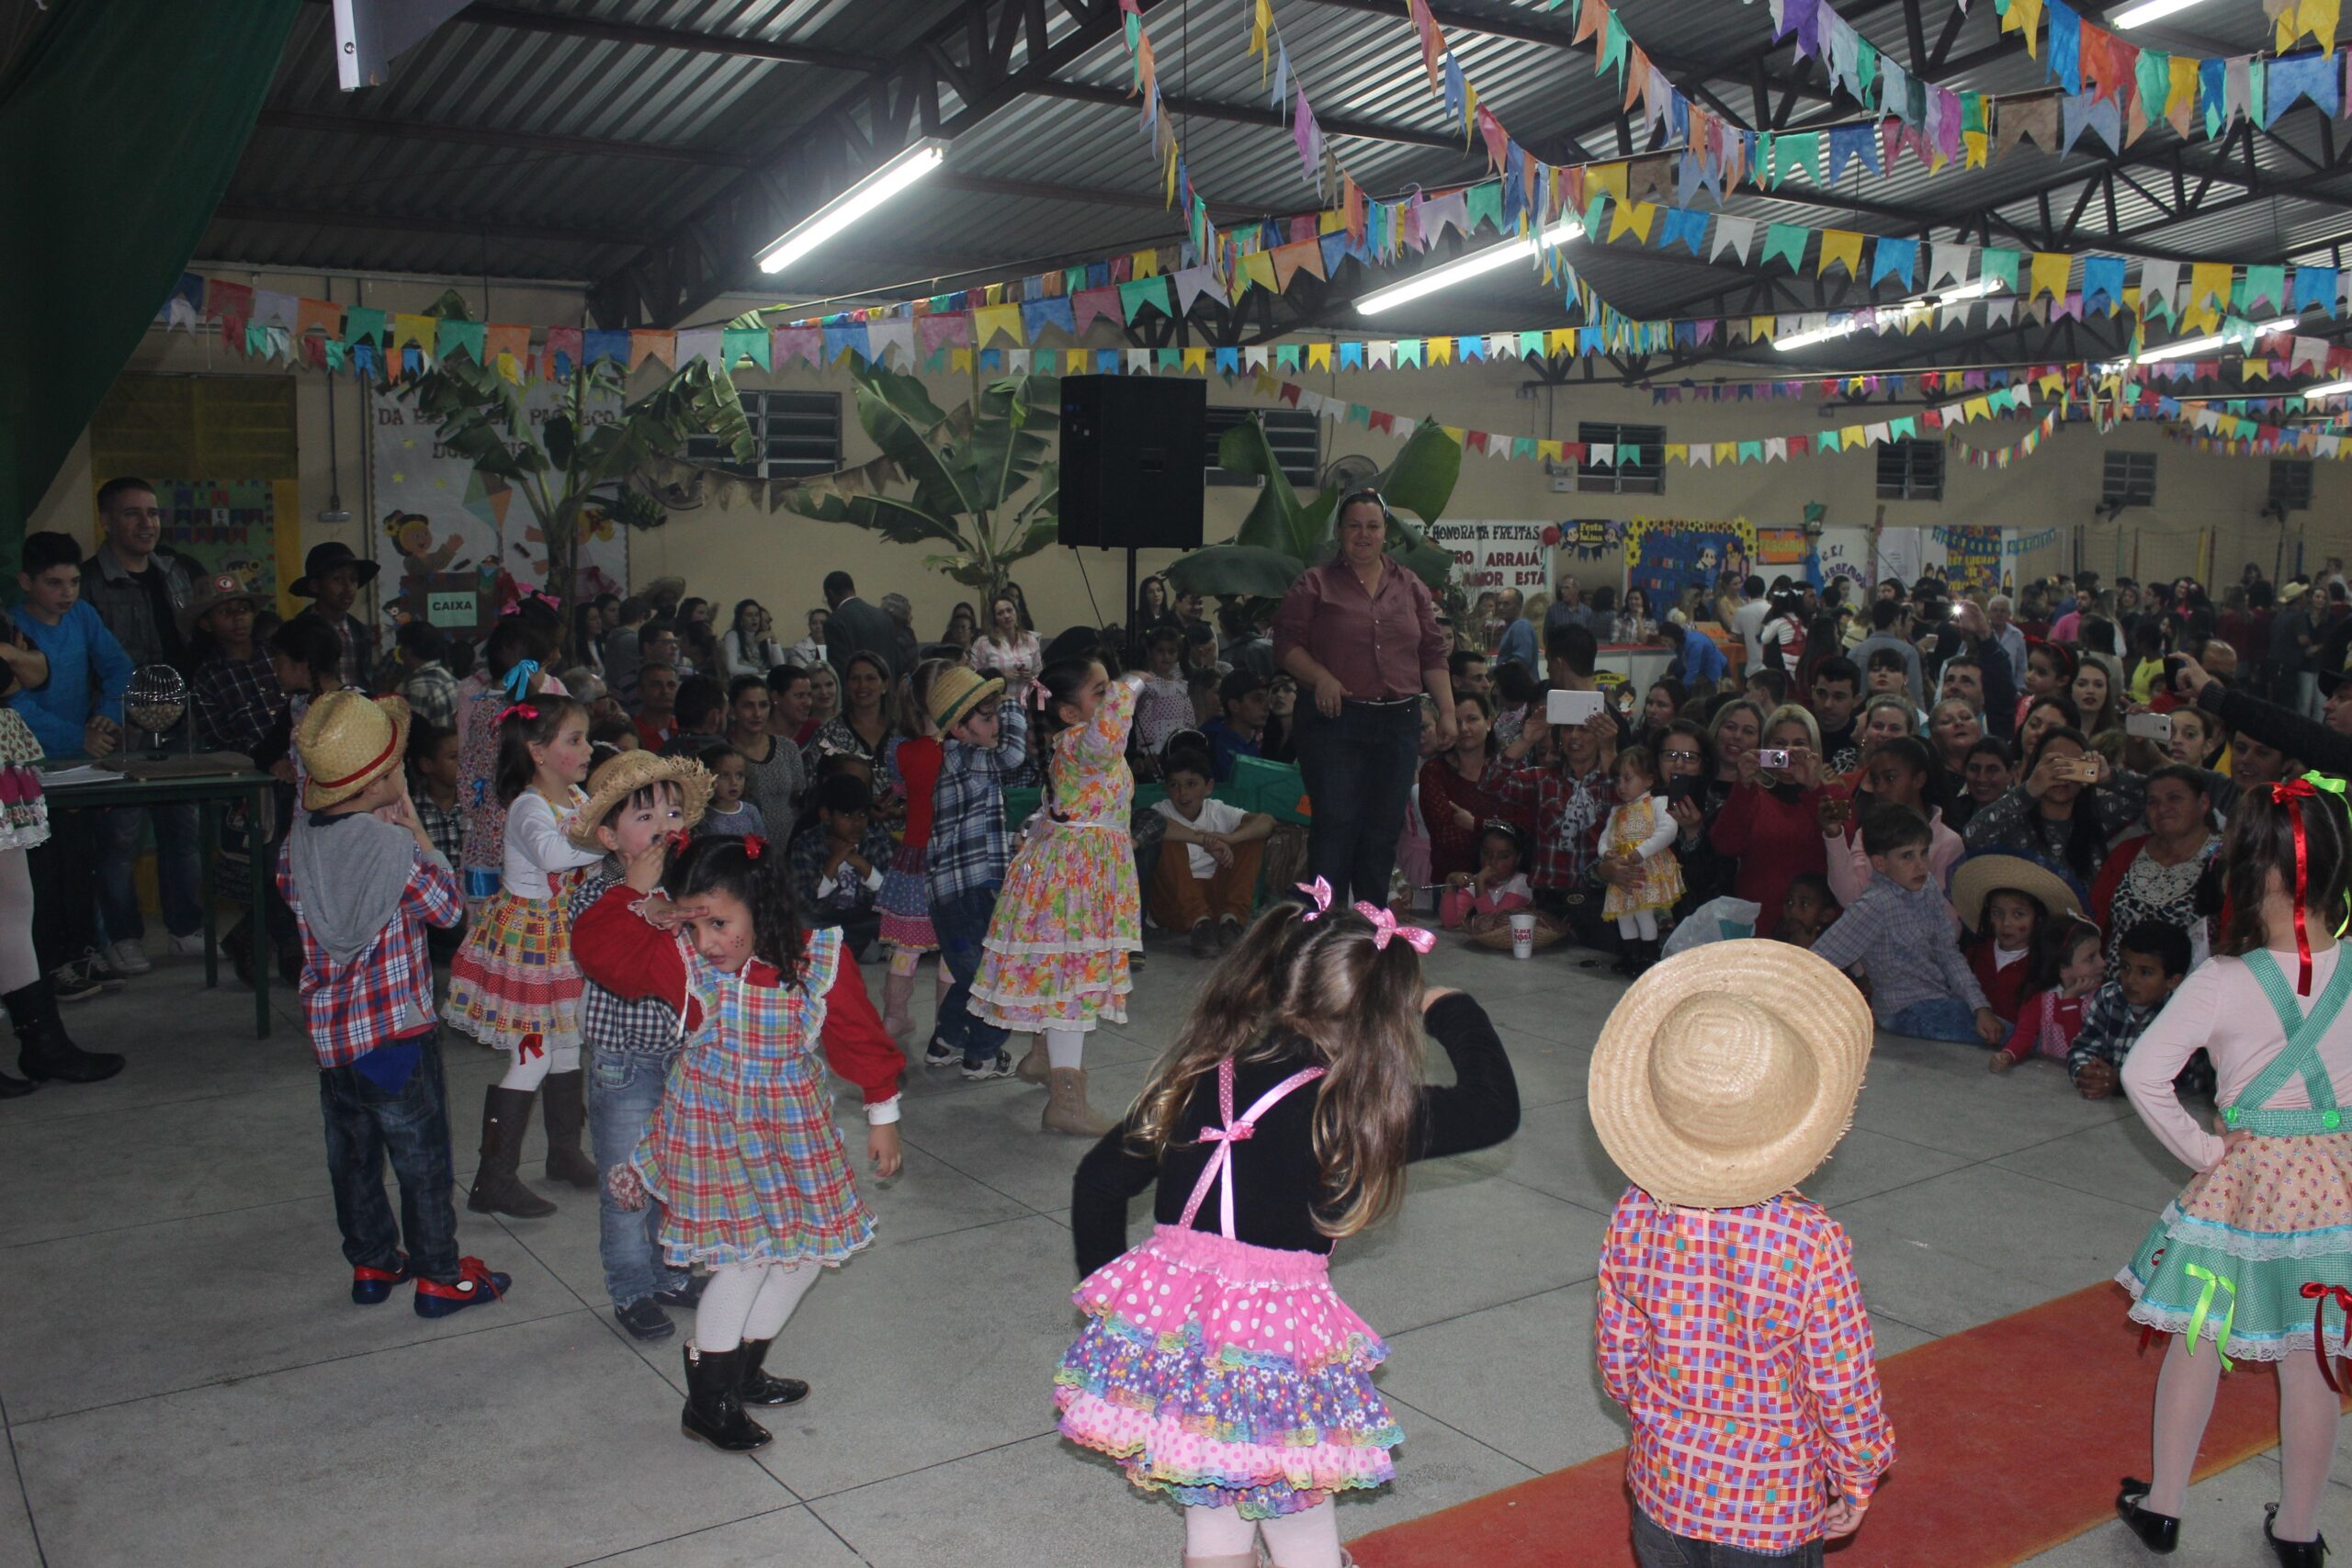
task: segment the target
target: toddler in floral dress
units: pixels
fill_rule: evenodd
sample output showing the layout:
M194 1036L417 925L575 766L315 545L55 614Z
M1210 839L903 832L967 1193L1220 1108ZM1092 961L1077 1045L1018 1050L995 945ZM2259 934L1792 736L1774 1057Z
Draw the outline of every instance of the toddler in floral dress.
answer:
M1618 753L1614 770L1619 804L1611 812L1602 832L1604 856L1634 870L1631 883L1611 883L1603 906L1603 916L1616 919L1621 941L1620 973L1639 975L1658 954L1658 914L1671 909L1684 894L1684 881L1673 846L1680 829L1658 789L1657 764L1646 746L1632 745Z

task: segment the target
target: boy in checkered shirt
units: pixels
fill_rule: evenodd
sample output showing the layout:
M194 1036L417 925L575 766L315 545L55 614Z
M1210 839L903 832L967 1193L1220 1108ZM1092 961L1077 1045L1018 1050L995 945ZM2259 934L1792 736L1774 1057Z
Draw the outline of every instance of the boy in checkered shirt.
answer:
M942 737L944 754L935 790L933 832L926 858L927 895L943 962L954 976L954 986L941 1000L925 1065L935 1068L961 1062L965 1077L975 1081L1012 1075L1008 1031L983 1021L971 1010L971 990L1011 853L1002 802L1005 779L1022 766L1026 755L1026 719L1017 704L1003 701L1004 682L956 668L935 679L927 695L931 716Z
M409 795L402 765L410 718L406 702L343 690L312 703L293 739L304 767L303 813L292 826L278 862L278 885L297 923L305 959L298 989L322 1077L321 1095L334 1198L356 1304L379 1304L396 1285L415 1279L415 1314L435 1318L503 1296L510 1278L458 1251L447 1102L425 931L458 924L464 911L453 869L426 836ZM382 1168L388 1155L401 1190L405 1238L383 1191Z

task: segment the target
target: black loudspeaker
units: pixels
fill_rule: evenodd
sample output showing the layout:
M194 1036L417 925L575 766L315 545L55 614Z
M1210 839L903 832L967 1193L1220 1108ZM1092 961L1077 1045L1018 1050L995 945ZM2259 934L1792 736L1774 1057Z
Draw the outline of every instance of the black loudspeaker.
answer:
M1064 378L1061 384L1061 409L1059 542L1069 547L1198 549L1203 540L1206 455L1205 382L1193 378L1088 375Z

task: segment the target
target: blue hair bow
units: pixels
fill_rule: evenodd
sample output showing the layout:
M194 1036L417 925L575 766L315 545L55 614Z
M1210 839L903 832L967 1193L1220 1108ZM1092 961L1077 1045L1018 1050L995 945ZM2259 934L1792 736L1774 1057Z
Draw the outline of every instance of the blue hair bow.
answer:
M503 679L503 683L514 702L520 702L527 695L530 678L540 671L541 666L537 660L526 659L515 663Z

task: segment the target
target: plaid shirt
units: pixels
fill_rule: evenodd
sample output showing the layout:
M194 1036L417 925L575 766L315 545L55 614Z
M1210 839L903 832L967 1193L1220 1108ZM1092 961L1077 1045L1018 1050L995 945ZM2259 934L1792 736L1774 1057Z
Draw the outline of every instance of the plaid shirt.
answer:
M1580 778L1570 779L1557 767L1515 769L1503 774L1492 788L1510 817L1535 824L1535 861L1532 881L1537 888L1574 890L1583 886L1595 862L1601 830L1615 803L1613 780L1608 769L1598 768Z
M949 737L943 739L944 756L935 789L932 834L926 858L928 895L933 905L1003 881L1010 856L1010 837L1004 821L1003 780L1026 761L1026 716L1017 703L1009 699L1000 705L1000 740L994 751L984 751Z
M2093 994L2086 1010L2083 1024L2065 1060L2070 1077L2077 1076L2093 1060L2104 1061L2120 1069L2131 1049L2161 1010L2161 1006L2142 1010L2132 1008L2124 998L2120 982L2109 981Z
M1845 1232L1820 1206L1792 1191L1747 1208L1679 1210L1629 1188L1612 1214L1600 1262L1595 1335L1599 1367L1608 1392L1632 1419L1627 1483L1640 1510L1670 1533L1767 1556L1792 1553L1821 1537L1824 1506L1831 1495L1865 1502L1894 1456L1894 1430L1883 1409L1871 1332Z
M411 797L420 823L437 851L455 867L461 863L466 835L466 818L461 803L446 808L439 806L418 780L411 779Z
M688 1043L674 1008L658 995L628 999L588 979L583 984L581 1015L582 1040L594 1052L673 1055ZM563 897L567 925L576 928L583 915L610 890L625 882L606 860L588 866Z
M1959 925L1948 897L1933 880L1915 892L1906 892L1883 874L1874 873L1870 886L1815 942L1813 952L1842 970L1860 964L1870 980L1874 1014L1883 1023L1917 1002L1944 998L1960 1000L1973 1010L1988 1006L1985 997L1958 943Z
M232 750L250 754L266 735L287 701L266 650L257 648L250 660L237 660L217 652L198 670L191 682L198 742L202 749Z
M425 939L425 926L454 927L464 915L456 875L445 861L418 852L394 922L352 962L338 965L312 937L290 869L290 837L279 854L277 886L297 920L306 957L298 989L313 1049L322 1069L347 1065L390 1041L428 1032L435 1026L434 976Z

